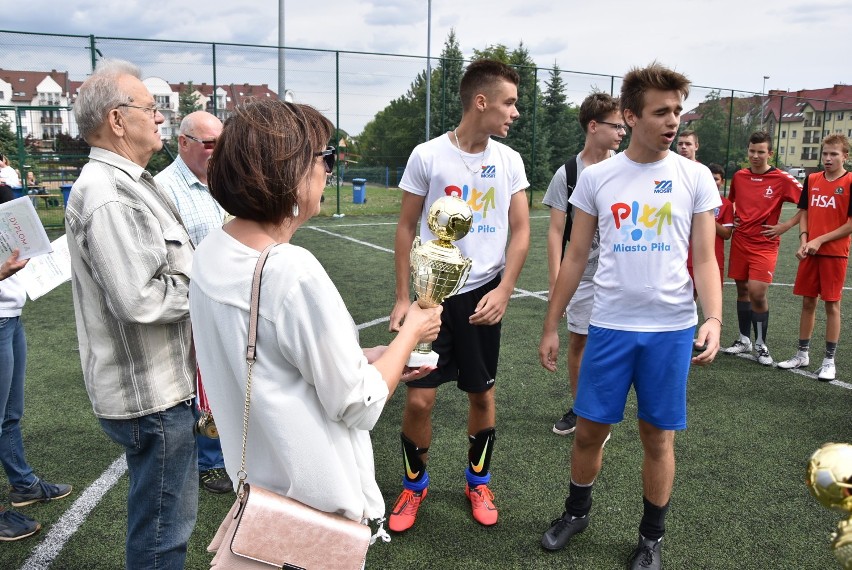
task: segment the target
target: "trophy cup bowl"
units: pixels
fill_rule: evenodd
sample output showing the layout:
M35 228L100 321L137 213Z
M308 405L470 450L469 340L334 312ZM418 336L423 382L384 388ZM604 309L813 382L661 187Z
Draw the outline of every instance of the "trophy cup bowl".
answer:
M811 456L806 475L806 483L811 494L825 507L848 514L852 513L852 445L841 443L826 443ZM843 570L852 570L852 515L840 522L833 536L832 547L834 554Z
M463 238L469 231L472 223L473 215L470 206L461 199L449 195L434 201L427 214L427 222L431 231L438 239L422 243L419 237L415 238L410 255L411 282L420 307L427 308L438 306L448 297L456 293L466 282L472 261L463 257L460 250L451 242ZM414 368L426 365L435 367L439 357L431 348L431 343L421 341L411 354L407 366Z

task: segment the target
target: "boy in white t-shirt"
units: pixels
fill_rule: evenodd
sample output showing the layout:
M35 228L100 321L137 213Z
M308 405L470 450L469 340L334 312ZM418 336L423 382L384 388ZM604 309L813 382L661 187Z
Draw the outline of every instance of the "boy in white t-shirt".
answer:
M520 116L516 108L519 74L509 66L494 60L479 60L469 65L459 85L463 112L458 128L414 148L399 186L404 192L395 241L396 302L390 318L390 331L398 330L409 301L409 256L418 222L422 241L435 239L425 219L430 206L438 198L452 194L466 201L475 213L470 233L456 243L465 257L473 260L469 276L459 293L443 301L442 328L432 349L439 354L438 369L424 378L407 383L406 401L402 424L403 490L391 511L388 522L390 530L401 533L412 526L430 483L425 461L432 434L431 414L439 384L454 381L469 399L468 425L469 443L465 493L470 502L474 520L487 527L496 523L498 514L489 485L491 456L495 438L495 415L494 388L499 352L501 322L529 248L529 214L525 189L529 186L520 154L490 137L506 137L512 122Z
M640 538L627 566L632 570L661 568L661 542L674 476L674 432L686 427L686 381L690 364L709 364L718 352L721 323L721 284L714 249L714 209L722 203L708 168L669 151L678 129L682 103L690 88L686 77L655 63L644 69L633 69L624 77L619 101L625 122L632 131L626 152L585 169L570 200L576 211L571 239L550 300L539 349L542 366L555 371L559 346L558 326L562 312L578 286L596 228L600 231L599 267L595 275L595 296L574 409L578 416L571 460L571 484L564 511L542 538L543 548L556 551L588 526L592 486L601 466L602 447L612 424L621 422L628 393L632 385L637 395L639 431L645 453L642 472L644 513L639 526ZM695 283L706 318L694 341L701 352L692 358L697 312L685 263L691 235Z
M566 165L558 167L541 202L551 208L547 241L547 251L550 294L552 291L568 240L574 213L568 201L584 168L602 161L614 155L626 133L617 99L604 92L594 92L585 98L580 106L578 119L585 133L585 143L581 152L568 158ZM599 236L595 234L588 262L577 291L566 309L567 325L569 333L567 356L568 377L572 399L576 396L580 365L585 347L594 293L593 278L597 267L599 248ZM558 435L569 435L575 430L577 417L571 406L568 410L553 426L552 431Z

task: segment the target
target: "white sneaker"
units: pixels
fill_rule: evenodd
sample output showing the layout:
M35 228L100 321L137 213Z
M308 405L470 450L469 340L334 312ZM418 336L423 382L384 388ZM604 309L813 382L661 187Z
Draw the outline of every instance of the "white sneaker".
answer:
M809 353L799 351L796 355L787 360L777 363L778 368L785 369L791 369L805 367L809 365Z
M737 340L729 347L723 350L726 354L732 354L732 355L744 353L750 353L752 350L752 344L750 339L741 337Z
M756 344L755 346L757 353L757 362L765 366L769 366L773 364L773 360L769 354L768 347L764 344Z
M821 367L818 372L818 380L823 381L833 381L836 377L836 369L834 361L828 359L824 359Z

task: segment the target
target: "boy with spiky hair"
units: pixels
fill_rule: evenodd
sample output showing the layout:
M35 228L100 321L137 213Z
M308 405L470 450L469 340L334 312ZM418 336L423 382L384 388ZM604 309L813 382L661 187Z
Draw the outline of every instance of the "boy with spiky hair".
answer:
M529 186L520 154L490 137L507 137L511 123L519 117L517 108L519 75L509 66L495 60L479 60L469 65L460 83L460 96L463 108L461 123L453 130L414 148L399 186L404 190L395 240L396 302L390 317L390 331L398 330L409 302L409 255L419 220L421 238L425 241L436 238L428 228L427 213L434 200L451 194L467 201L474 213L474 223L468 236L456 243L464 256L472 260L470 275L459 293L443 301L442 328L432 348L439 356L436 370L424 378L408 383L402 424L403 490L390 513L388 527L397 533L410 529L427 494L429 479L425 460L432 436L431 414L439 385L452 381L469 395L468 423L469 445L465 493L471 505L473 518L484 526L496 525L498 514L489 482L496 419L494 389L500 345L501 322L529 248L529 214L525 189Z
M585 167L602 161L614 155L626 133L617 99L604 92L594 92L585 98L579 109L578 120L585 134L585 143L581 153L572 156L555 172L542 202L550 208L550 219L547 240L547 250L550 293L552 291L571 230L573 211L568 201L580 175ZM598 264L599 236L596 232L587 266L577 291L566 309L569 338L567 356L568 377L572 398L576 396L580 365L587 338L594 291L593 278ZM570 435L575 429L577 416L570 406L568 410L553 426L552 431L558 435Z
M818 373L818 380L830 381L836 378L835 354L841 327L840 303L850 249L850 236L852 232L852 173L845 171L844 164L849 155L849 139L841 134L833 134L823 139L822 158L824 170L810 175L806 180L798 206L800 210L800 246L795 254L800 261L792 293L803 297L800 325L798 352L791 358L778 364L778 368L787 369L809 366L809 346L815 323L815 314L818 296L822 297L826 313L825 355Z
M736 341L723 351L728 354L751 353L750 328L754 329L757 359L760 364L770 366L773 362L767 344L769 309L767 294L775 270L781 235L798 222L799 213L783 223L779 223L783 202L799 202L802 186L793 176L770 165L769 160L773 155L771 138L767 132L759 131L750 135L748 149L749 168L744 168L733 174L728 197L735 207L735 230L732 238L729 258L728 277L734 279L737 287L737 314L740 334Z
M683 101L688 94L689 82L685 76L656 63L645 68L631 70L623 79L620 101L623 118L632 131L627 151L586 169L570 199L576 213L571 237L548 307L539 349L541 364L554 371L559 350L558 323L567 303L575 293L585 267L595 230L600 230L600 261L595 277L595 297L574 409L578 418L571 458L571 480L563 514L553 522L540 543L547 550L562 549L572 536L587 529L592 502L592 486L601 468L602 446L613 424L622 421L628 393L632 385L637 396L639 432L645 454L642 469L644 513L639 526L639 541L628 562L630 570L661 568L661 543L675 472L674 433L686 427L686 382L690 364L710 364L718 351L721 326L721 286L714 250L714 209L722 203L708 168L668 150L677 134ZM691 238L694 257L695 283L706 319L696 334L697 313L685 260ZM702 348L692 357L694 345Z

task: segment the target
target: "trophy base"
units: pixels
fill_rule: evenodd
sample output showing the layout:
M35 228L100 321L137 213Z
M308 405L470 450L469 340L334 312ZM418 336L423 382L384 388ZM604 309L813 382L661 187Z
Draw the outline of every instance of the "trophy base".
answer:
M421 353L416 351L411 353L408 361L407 366L411 368L418 368L422 366L437 366L438 359L438 355L436 352L432 351L428 353Z

